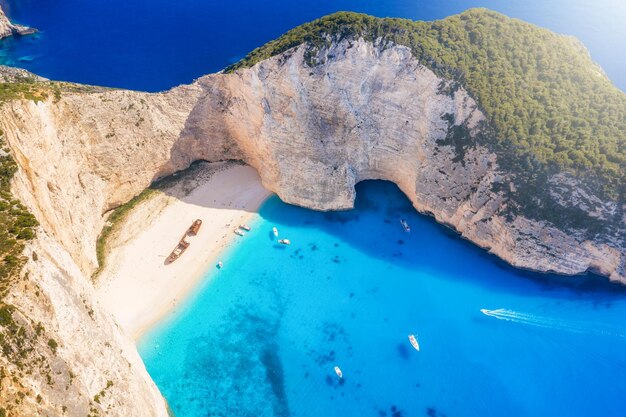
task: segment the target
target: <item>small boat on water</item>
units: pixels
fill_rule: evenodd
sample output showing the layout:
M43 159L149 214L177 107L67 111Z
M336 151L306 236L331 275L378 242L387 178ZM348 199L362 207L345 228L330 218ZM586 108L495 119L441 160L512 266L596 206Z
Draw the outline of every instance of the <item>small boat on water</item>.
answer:
M415 335L412 334L408 336L408 338L413 347L418 351L420 350L419 344Z
M285 245L290 245L290 240L286 239L280 239L278 242Z
M402 219L401 218L400 222L405 231L405 232L410 233L411 229L406 220Z
M246 224L243 224L239 225L239 228L245 230L245 231L249 231L252 229Z
M278 229L275 227L274 226L272 230L275 237L278 237Z
M220 260L217 264L217 268L220 269L222 269L223 265L223 264Z
M343 375L341 369L337 366L335 366L334 369L335 372L339 378L343 378Z
M240 236L244 236L245 234L245 232L239 229L235 229L234 232L236 234Z

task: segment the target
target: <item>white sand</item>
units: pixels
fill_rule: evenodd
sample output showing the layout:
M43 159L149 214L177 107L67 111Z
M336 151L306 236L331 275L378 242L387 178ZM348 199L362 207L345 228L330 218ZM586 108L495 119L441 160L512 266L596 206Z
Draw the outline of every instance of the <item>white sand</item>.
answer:
M146 202L135 208L126 223L133 223L124 226L125 231L135 230L120 247L114 248L107 258L107 266L100 278L97 289L100 301L116 318L125 331L135 339L177 305L203 277L208 269L216 267L219 253L234 239L245 239L234 234L232 230L240 224L251 220L260 205L271 194L262 185L257 173L251 166L231 165L206 179L197 181L192 188L177 198L164 194ZM195 218L201 219L203 223L198 235L186 238L192 244L176 261L168 265L163 264L165 260Z

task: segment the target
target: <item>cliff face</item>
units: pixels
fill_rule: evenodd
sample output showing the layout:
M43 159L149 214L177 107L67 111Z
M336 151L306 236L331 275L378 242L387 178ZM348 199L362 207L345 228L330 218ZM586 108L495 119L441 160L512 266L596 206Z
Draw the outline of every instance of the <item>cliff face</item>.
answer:
M616 280L624 280L624 250L618 233L590 239L578 232L559 229L544 220L507 212L515 184L495 155L473 138L480 130L484 116L462 88L452 95L442 92L442 80L417 62L405 46L385 47L367 42L346 40L319 53L325 63L311 68L305 64L306 45L234 73L205 76L192 85L156 95L118 90L92 93L63 93L60 100L7 102L0 124L21 168L14 189L49 232L69 251L85 274L93 271L96 265L94 242L104 223L103 213L135 196L154 179L187 167L193 160L243 159L259 171L265 186L287 202L321 210L345 209L352 207L355 183L369 178L394 181L412 201L416 208L457 229L462 235L514 265L535 270L574 274L592 270ZM549 181L549 194L564 209L573 205L599 221L612 222L618 203L604 202L566 175L557 175ZM468 135L454 139L455 130L465 130ZM573 201L572 189L581 191Z
M36 32L36 30L25 26L12 23L7 17L0 6L0 39L11 36L16 35L26 35L31 34Z
M308 66L309 52L305 44L236 73L205 76L194 83L158 95L117 90L89 92L65 91L58 97L39 102L22 100L5 103L0 112L0 125L20 169L13 182L13 191L39 219L42 231L29 250L37 250L39 263L28 263L30 285L15 287L14 300L31 300L34 287L43 288L47 302L23 304L23 310L41 319L58 336L64 365L73 368L78 356L94 368L81 374L79 391L87 399L110 373L114 381L110 400L114 403L107 415L163 415L165 409L129 342L92 298L89 277L96 267L95 241L105 221L102 214L142 191L152 180L187 167L194 160L242 159L258 170L265 186L287 202L321 210L347 209L353 206L356 183L369 178L394 181L419 210L458 230L463 236L514 265L535 270L574 274L592 270L617 281L626 282L623 223L613 224L618 203L603 200L566 175L554 175L547 184L549 197L564 209L575 207L594 219L608 224L609 234L589 238L574 230L561 230L545 219L510 212L516 183L495 155L476 138L482 133L485 117L463 88L450 94L447 82L416 61L407 47L375 44L361 40L344 40L317 52L318 65ZM50 399L67 395L58 385L43 391ZM122 377L125 360L132 364L126 371L126 385L115 382ZM96 320L85 312L85 306L93 310ZM26 379L36 386L37 376Z
M1 382L0 408L8 412L7 416L116 416L123 417L168 416L164 399L147 373L132 340L122 332L109 313L103 310L97 303L94 288L66 251L44 231L40 231L35 241L29 245L25 253L29 258L24 270L25 275L15 286L5 301L15 308L12 319L24 333L13 352L0 354Z
M116 90L94 93L65 94L57 101L51 100L44 102L25 101L5 104L6 113L0 124L5 132L16 160L21 168L14 182L14 190L37 217L43 228L54 236L68 251L85 274L91 274L96 266L95 241L105 222L103 214L108 210L123 203L143 189L159 176L173 172L175 168L170 167L170 150L178 138L188 116L201 91L196 85L172 90L165 94L149 94Z
M438 221L450 225L465 237L515 266L536 270L573 274L591 270L624 282L625 266L623 242L618 232L590 240L575 231L562 231L545 220L510 214L506 207L512 203L510 189L515 187L513 180L494 154L474 139L480 132L484 116L462 88L451 95L443 92L446 82L416 61L407 47L385 47L367 42L344 41L320 52L315 59L325 64L312 67L305 65L307 50L304 46L231 75L205 77L197 83L209 92L194 110L181 139L172 150L174 160L197 157L212 159L214 148L199 143L214 135L236 144L246 161L258 169L266 187L276 192L284 201L316 209L330 210L352 208L355 183L367 179L383 179L395 182L411 200L418 211L433 214ZM614 223L617 202L603 202L589 190L584 191L574 178L555 175L547 185L560 208L576 206L592 218ZM581 190L578 201L561 186L569 181L569 189ZM460 129L468 133L454 140L454 133ZM610 225L610 231L624 226Z

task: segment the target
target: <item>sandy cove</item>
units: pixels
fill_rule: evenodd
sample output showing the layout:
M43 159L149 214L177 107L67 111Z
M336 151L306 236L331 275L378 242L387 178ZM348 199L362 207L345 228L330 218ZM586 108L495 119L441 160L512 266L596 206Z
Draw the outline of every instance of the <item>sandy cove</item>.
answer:
M127 334L137 339L152 325L169 312L198 284L209 268L214 268L221 252L235 239L243 239L232 232L240 224L252 220L261 204L272 194L262 186L257 172L252 167L230 163L207 164L201 163L189 172L181 174L155 195L135 207L122 223L117 226L109 241L105 267L99 276L96 286L100 302L116 319ZM181 237L195 219L201 219L203 223L198 234L187 238L190 243L189 247L173 264L165 265L164 260L176 246Z

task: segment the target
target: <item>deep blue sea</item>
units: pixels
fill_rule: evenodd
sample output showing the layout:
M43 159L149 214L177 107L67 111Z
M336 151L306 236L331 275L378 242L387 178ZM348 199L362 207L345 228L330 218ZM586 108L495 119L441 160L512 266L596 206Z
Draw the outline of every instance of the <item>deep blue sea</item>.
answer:
M236 416L372 416L376 417L541 416L624 416L626 412L626 291L594 278L565 279L515 271L414 210L394 185L381 182L359 183L356 210L337 213L319 213L289 206L272 197L263 207L253 230L222 255L223 270L211 269L197 292L141 340L139 348L147 368L178 417ZM49 78L150 91L163 90L219 70L296 25L339 10L424 20L438 19L481 5L581 39L617 86L626 91L626 1L620 0L336 0L305 1L125 0L11 0L8 13L19 22L41 29L39 35L0 41L0 62L21 66ZM294 243L288 247L277 245L269 233L274 225ZM422 351L413 350L406 335L417 333ZM398 222L405 217L414 230L407 235ZM332 367L340 366L345 377L339 381Z
M592 278L568 279L517 272L414 210L404 195L390 182L367 182L357 185L356 210L323 214L285 204L275 197L266 202L252 231L222 255L223 269L211 268L198 291L140 341L139 349L149 371L177 417L238 416L354 416L397 417L610 416L623 417L626 409L626 291ZM288 247L277 244L271 232L273 226L293 243ZM421 350L416 352L408 341L408 334L418 334ZM405 218L413 230L406 234L398 220ZM340 381L332 367L340 366L344 377Z
M23 67L41 75L54 79L151 91L163 90L182 83L187 83L202 75L220 70L243 57L253 49L277 37L294 26L336 11L345 10L362 12L382 17L388 16L424 20L440 19L473 7L487 7L559 32L576 36L586 44L594 60L598 61L616 85L626 92L626 60L624 56L626 41L626 0L320 0L308 1L286 0L175 0L0 0L8 5L9 15L18 21L41 29L40 35L0 42L0 62Z

